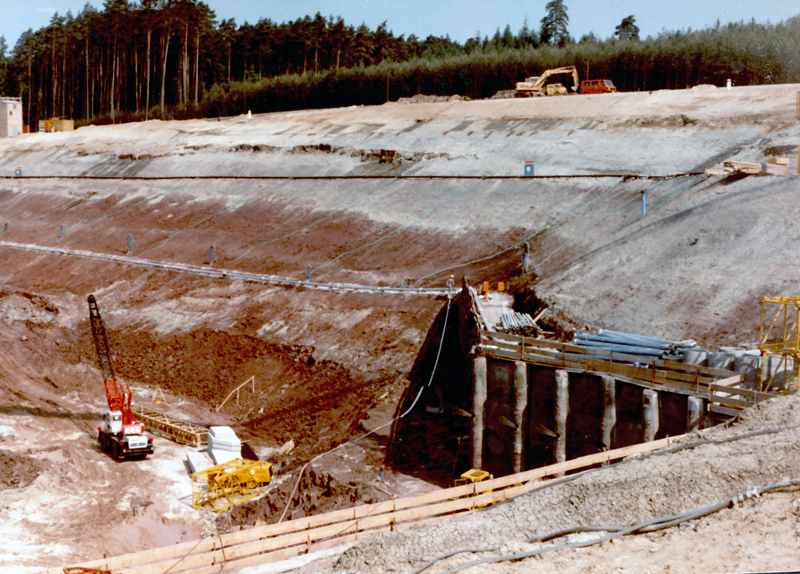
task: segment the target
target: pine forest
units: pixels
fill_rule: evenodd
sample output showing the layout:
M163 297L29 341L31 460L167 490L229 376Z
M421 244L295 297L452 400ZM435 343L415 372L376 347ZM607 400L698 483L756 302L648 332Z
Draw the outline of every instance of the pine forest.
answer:
M87 3L79 14L55 15L44 29L25 31L12 50L0 37L0 95L22 96L28 125L49 117L73 118L77 125L161 119L229 116L244 113L379 104L418 94L487 98L544 69L575 65L581 78L611 79L620 91L645 91L686 88L700 84L724 85L729 78L736 85L800 82L800 16L778 23L741 22L694 30L665 31L641 40L632 14L603 39L591 34L575 40L568 33L569 20L564 0L549 1L541 22L514 32L509 26L484 37L479 33L462 44L446 36L421 38L393 34L385 22L374 29L344 22L341 17L317 15L279 24L264 17L254 24L218 20L209 5L193 0L106 0L99 10Z

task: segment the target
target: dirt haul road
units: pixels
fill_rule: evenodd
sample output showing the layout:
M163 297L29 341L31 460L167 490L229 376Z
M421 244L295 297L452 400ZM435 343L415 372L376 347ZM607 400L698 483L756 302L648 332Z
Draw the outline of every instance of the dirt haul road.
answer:
M694 337L710 347L756 339L759 295L793 295L800 270L787 253L800 234L796 177L708 178L692 174L727 159L764 163L771 154L790 157L794 173L800 130L795 114L796 85L535 99L401 104L183 122L160 122L85 128L65 134L33 134L0 142L0 173L10 175L20 167L24 177L0 180L0 286L4 344L0 350L0 445L5 461L0 500L9 517L0 566L20 572L197 537L225 526L185 505L188 479L180 468L184 450L160 441L153 462L114 464L92 449L92 431L104 402L86 314L86 294L98 296L121 372L145 403L157 385L166 391L177 414L204 424L230 423L265 452L294 438L297 448L281 462L285 473L356 433L367 412L389 419L443 300L430 294L331 290L210 277L88 257L48 254L19 248L28 245L126 257L131 236L131 259L302 280L381 287L443 287L449 273L473 282L511 280L518 290L531 289L551 307L551 316L568 328L595 325L672 338ZM379 499L368 486L380 472L383 440L364 447L359 473L337 475L339 483L366 485L335 499L340 503ZM256 394L215 412L229 391L252 375L257 376ZM562 178L501 179L522 174L524 161L535 160L537 174ZM521 244L531 245L531 275L520 273ZM399 176L466 176L474 179L404 179ZM365 179L302 179L308 176L372 176ZM641 214L641 191L647 190L647 216Z

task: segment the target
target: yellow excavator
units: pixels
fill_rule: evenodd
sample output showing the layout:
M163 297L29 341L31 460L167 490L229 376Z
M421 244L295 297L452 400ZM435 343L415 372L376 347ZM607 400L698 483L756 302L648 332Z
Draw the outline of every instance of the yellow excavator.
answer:
M574 85L572 90L577 90L580 82L577 70L574 66L545 70L540 76L534 76L526 78L525 81L516 83L516 97L526 97L560 95L566 95L570 92L561 84L552 84L545 86L546 80L551 76L559 74L572 74Z

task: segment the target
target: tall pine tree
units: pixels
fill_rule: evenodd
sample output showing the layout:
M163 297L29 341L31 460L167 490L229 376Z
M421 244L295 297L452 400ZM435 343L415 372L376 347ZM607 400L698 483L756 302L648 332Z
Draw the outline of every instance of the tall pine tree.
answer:
M559 46L564 46L569 40L568 28L569 20L566 6L563 0L550 0L545 7L547 14L541 21L541 42L544 44L551 44Z

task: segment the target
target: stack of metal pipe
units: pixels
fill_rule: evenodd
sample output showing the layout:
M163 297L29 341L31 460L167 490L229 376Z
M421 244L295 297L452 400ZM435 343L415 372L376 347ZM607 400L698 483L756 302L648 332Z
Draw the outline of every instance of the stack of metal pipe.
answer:
M656 338L603 329L599 329L597 335L586 333L576 333L572 342L573 345L591 349L595 349L657 359L665 359L682 361L685 350L697 348L697 344L693 341L686 341L682 342Z
M539 334L539 330L530 315L526 313L521 313L511 312L511 313L502 313L500 327L503 332L521 336L535 336Z

